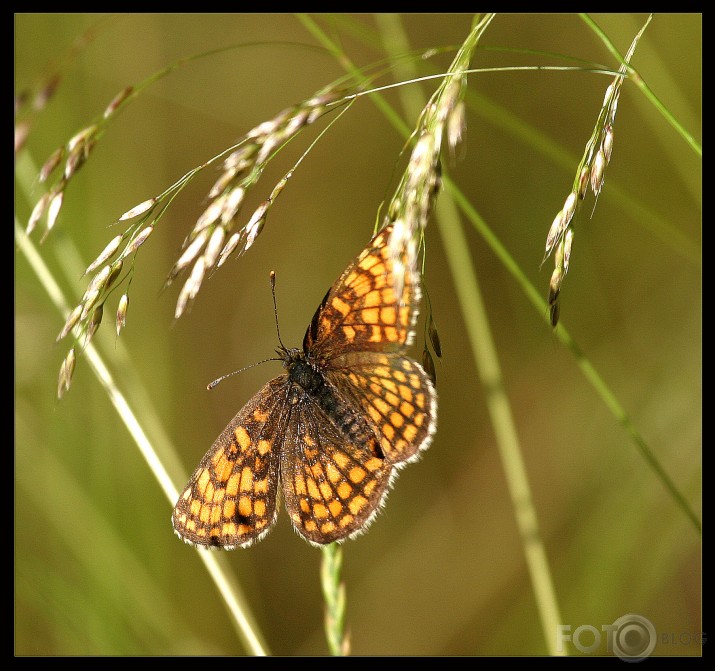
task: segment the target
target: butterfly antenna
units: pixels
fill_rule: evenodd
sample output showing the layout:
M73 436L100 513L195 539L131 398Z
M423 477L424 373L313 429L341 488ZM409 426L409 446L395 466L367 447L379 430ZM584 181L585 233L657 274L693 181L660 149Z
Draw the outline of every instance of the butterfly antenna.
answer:
M277 311L276 297L275 292L275 272L270 270L270 279L272 296L273 300L274 314L276 328L277 334L281 349L284 352L288 351L285 347L281 338L279 327Z
M207 385L207 391L212 389L225 379L234 375L238 373L243 372L251 368L270 361L280 361L280 359L274 357L267 359L263 360L221 376L213 381Z

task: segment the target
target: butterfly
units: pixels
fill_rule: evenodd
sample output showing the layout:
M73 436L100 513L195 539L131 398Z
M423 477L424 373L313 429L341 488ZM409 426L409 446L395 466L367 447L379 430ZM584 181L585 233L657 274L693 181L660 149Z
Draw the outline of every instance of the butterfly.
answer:
M434 384L421 365L405 354L413 339L421 292L419 272L402 251L396 255L390 244L392 223L378 232L329 289L305 332L302 349L277 348L285 372L264 385L235 416L206 453L179 496L171 518L176 534L189 544L210 548L236 549L261 540L273 526L278 514L281 493L293 528L308 542L317 546L354 537L366 529L380 509L400 466L415 460L430 444L436 428L437 397Z

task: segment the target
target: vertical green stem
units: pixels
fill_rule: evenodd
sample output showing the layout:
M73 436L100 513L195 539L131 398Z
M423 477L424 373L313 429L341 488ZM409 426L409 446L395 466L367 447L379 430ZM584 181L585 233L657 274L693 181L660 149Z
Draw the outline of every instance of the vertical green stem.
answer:
M322 548L321 583L325 604L325 631L330 653L335 656L343 656L349 654L349 638L345 632L346 593L344 584L340 578L342 563L342 547L336 543L332 543Z

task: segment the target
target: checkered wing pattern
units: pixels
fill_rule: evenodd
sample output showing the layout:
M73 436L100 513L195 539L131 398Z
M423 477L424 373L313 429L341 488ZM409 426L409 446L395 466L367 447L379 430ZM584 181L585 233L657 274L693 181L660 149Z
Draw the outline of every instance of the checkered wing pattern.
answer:
M189 544L230 549L240 546L245 547L262 538L269 530L277 516L277 490L283 429L286 422L286 397L290 387L285 374L268 383L246 404L219 436L200 462L180 496L173 512L172 519L175 532Z
M381 452L387 462L397 465L409 462L418 457L420 451L428 447L436 427L436 410L437 398L433 383L419 364L406 356L394 354L368 353L348 353L334 360L331 368L326 374L326 379L355 407L359 408L362 415L370 424L377 438Z
M390 464L373 454L368 446L356 444L348 439L309 398L305 398L294 406L286 429L281 467L282 490L289 516L296 530L312 544L323 544L351 537L365 530L379 508L389 485L392 468Z
M413 338L420 297L419 274L405 259L404 253L394 256L389 244L392 226L388 226L376 235L362 253L349 265L326 295L314 316L304 338L303 349L318 359L328 360L347 351L403 351ZM395 293L395 286L402 286L400 296Z

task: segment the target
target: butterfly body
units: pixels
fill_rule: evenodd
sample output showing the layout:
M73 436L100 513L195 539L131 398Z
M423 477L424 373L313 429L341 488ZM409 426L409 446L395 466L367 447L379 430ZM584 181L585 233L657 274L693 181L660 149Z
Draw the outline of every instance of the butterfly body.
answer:
M399 467L411 461L430 444L436 425L436 394L432 382L419 364L404 354L412 339L420 294L418 271L406 269L399 296L395 291L393 254L388 245L390 226L372 238L366 249L349 265L321 302L306 332L302 349L277 349L286 372L270 381L243 407L209 449L179 497L172 518L176 534L192 545L230 549L258 541L269 531L277 516L279 490L283 496L294 529L309 542L318 545L350 538L365 530L379 509Z

